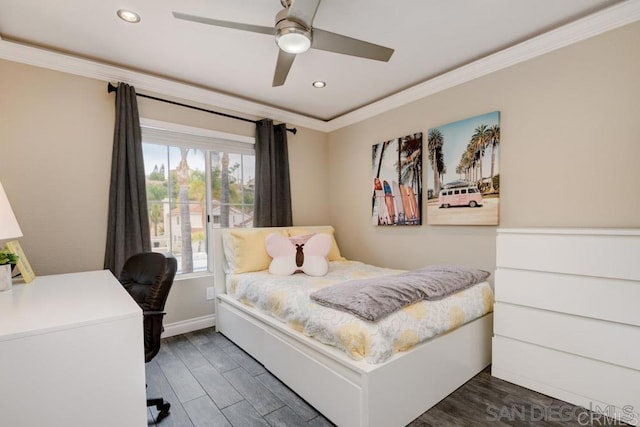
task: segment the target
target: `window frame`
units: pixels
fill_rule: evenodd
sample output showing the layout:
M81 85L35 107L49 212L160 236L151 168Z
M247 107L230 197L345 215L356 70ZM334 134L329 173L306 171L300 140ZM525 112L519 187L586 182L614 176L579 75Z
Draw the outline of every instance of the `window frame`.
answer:
M210 153L216 151L221 152L225 151L237 154L255 155L255 138L247 136L223 132L210 129L195 127L140 117L142 143L146 143L171 147L180 147L204 150L205 156L206 204L206 217L205 236L208 268L206 270L187 273L180 273L176 277L185 278L211 275L213 263L213 248L212 229L214 223L212 219L211 168L211 158ZM146 141L146 137L152 139ZM175 234L171 233L172 239Z

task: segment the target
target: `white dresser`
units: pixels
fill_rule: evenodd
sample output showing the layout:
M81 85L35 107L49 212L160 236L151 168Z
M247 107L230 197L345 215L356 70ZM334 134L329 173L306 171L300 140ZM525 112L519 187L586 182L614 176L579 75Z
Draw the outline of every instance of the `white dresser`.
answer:
M38 277L32 283L14 285L11 291L0 292L0 426L22 427L53 426L67 427L76 426L133 427L147 425L142 311L108 270Z
M497 240L497 269L495 279L495 300L492 374L497 377L556 398L600 412L606 412L635 426L640 418L640 229L499 229Z

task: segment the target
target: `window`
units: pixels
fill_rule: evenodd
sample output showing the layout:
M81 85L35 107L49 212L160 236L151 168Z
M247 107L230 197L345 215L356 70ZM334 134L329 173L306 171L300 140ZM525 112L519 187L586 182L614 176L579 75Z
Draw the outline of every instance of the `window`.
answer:
M253 227L253 211L255 180L255 159L254 155L224 152L211 152L211 186L213 195L211 212L213 216L213 226L225 228Z
M252 227L255 173L255 158L252 138L142 119L141 123L148 207L152 247L153 251L172 254L178 259L178 274L209 271L210 259L209 252L209 226L214 227Z

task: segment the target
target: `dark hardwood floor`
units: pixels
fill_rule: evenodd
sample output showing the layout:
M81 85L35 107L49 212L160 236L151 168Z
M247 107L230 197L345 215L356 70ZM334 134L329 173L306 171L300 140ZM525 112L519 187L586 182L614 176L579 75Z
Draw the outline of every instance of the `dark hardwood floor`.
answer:
M261 365L225 337L209 329L164 339L159 353L146 367L149 397L163 397L171 403L171 414L159 423L155 424L156 410L152 407L148 413L148 425L161 427L184 426L232 426L237 427L260 426L333 426L329 421L272 375ZM489 367L412 422L411 427L434 426L552 426L617 425L604 423L600 417L589 419L588 411L492 377Z

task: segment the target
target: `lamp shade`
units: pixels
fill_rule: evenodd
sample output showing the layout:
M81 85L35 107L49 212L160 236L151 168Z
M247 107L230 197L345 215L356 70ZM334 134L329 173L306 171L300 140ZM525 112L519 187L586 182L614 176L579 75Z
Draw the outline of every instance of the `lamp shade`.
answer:
M21 237L22 233L11 207L3 187L0 182L0 240L3 240Z

